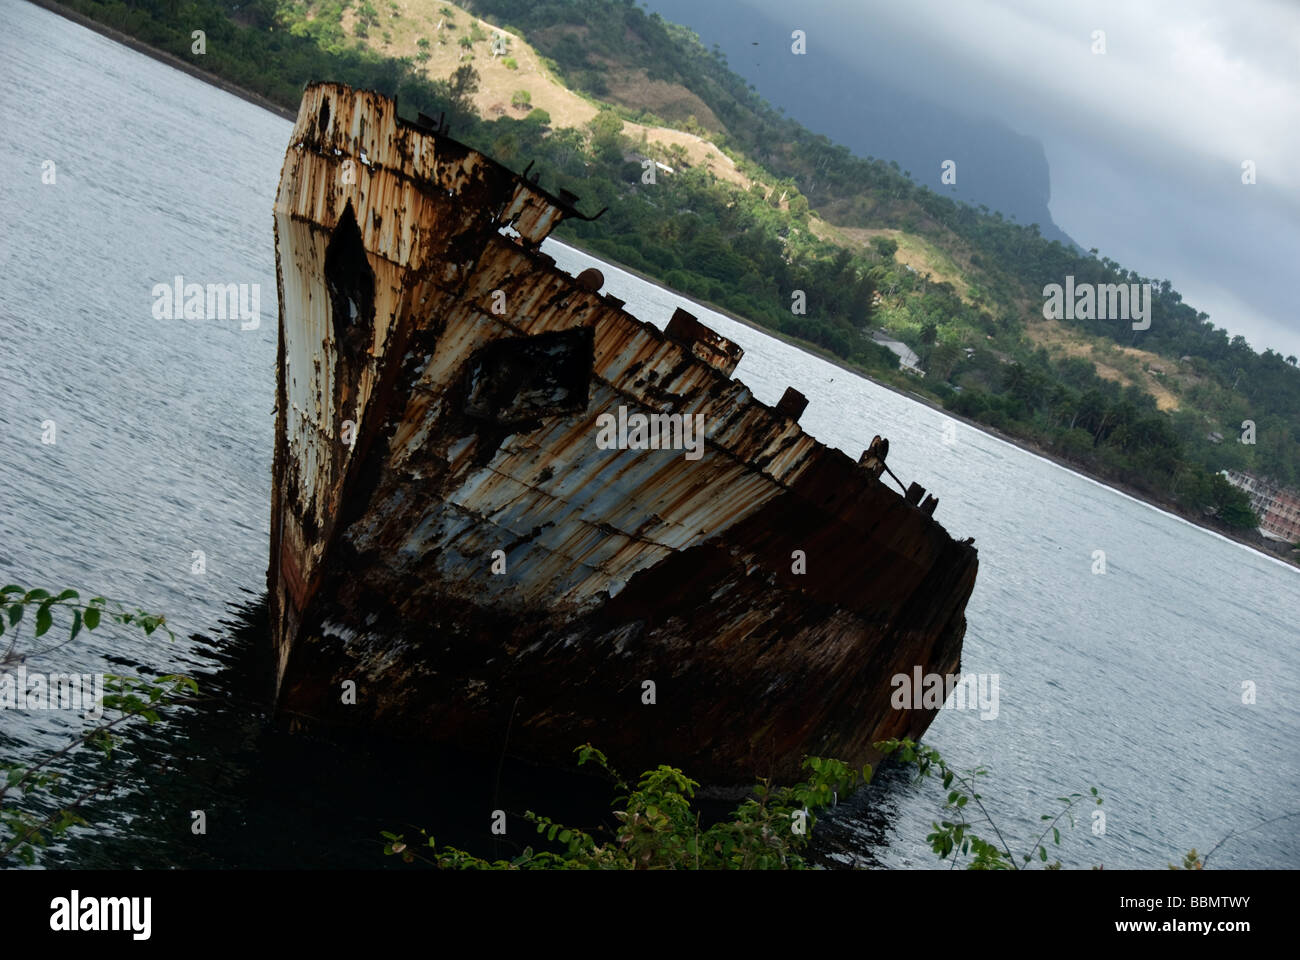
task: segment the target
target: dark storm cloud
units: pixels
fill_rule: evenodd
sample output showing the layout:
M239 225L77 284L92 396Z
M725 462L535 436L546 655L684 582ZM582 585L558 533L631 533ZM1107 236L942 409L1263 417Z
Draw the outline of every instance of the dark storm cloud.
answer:
M729 4L731 31L748 30L746 9L771 22L760 38L764 57L789 56L789 31L804 29L810 59L820 50L861 67L853 77L867 96L883 77L912 94L971 117L989 117L1042 141L1051 170L1051 212L1056 223L1081 244L1149 276L1170 280L1191 306L1208 313L1215 324L1246 336L1253 346L1300 354L1300 325L1293 280L1300 257L1300 4L1269 0L1173 0L1046 3L1029 0L808 0L797 5L779 0L746 0ZM648 7L690 27L695 6L683 0L651 0ZM760 57L732 59L731 65L766 95ZM1256 163L1257 184L1242 185L1242 162ZM1105 54L1094 53L1094 31L1105 31ZM787 89L784 101L791 116L800 117ZM819 96L811 89L795 91L805 100ZM720 38L703 33L706 46Z

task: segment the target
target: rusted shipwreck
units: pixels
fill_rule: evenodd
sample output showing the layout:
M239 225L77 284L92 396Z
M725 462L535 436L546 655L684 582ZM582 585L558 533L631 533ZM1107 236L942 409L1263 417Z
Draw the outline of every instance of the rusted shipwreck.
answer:
M861 463L812 439L797 426L804 400L793 390L773 409L731 377L742 350L682 312L662 331L628 314L592 271L574 279L537 248L564 217L579 216L573 196L556 197L421 120L399 120L393 100L334 84L316 84L304 93L274 205L280 311L270 586L280 711L470 748L509 752L544 763L569 763L574 745L593 741L629 770L668 761L717 786L794 776L805 753L869 762L879 738L922 734L935 711L891 708L891 676L956 672L978 560L973 546L949 538L915 485L905 497L886 486L868 454ZM613 415L702 415L705 441L697 459L678 449L625 449L597 443L602 415Z

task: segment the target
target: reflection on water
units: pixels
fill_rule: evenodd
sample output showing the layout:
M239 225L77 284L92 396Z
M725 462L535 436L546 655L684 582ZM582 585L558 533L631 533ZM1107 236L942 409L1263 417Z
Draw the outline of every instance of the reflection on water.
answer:
M93 830L79 829L45 863L86 868L246 867L251 868L347 867L371 868L395 865L395 858L383 858L380 830L414 834L423 826L440 841L492 858L516 856L536 834L521 818L527 808L578 818L583 825L607 820L609 791L593 778L540 770L513 756L477 757L343 731L290 732L287 722L271 720L268 709L272 667L266 601L233 609L211 637L191 638L207 664L192 672L202 695L195 706L166 711L166 720L150 727L139 723L108 769L131 785L84 807ZM507 835L496 838L490 834L491 811L507 811ZM193 833L193 810L206 815L206 834ZM79 778L99 772L99 766L79 768Z
M50 849L42 864L82 868L375 868L403 866L395 858L382 856L381 830L414 836L424 827L439 841L490 858L512 858L539 839L522 814L530 809L587 830L615 827L610 804L615 792L604 778L538 768L506 750L505 757L483 757L338 730L291 733L288 722L271 719L268 706L272 674L267 606L264 598L232 610L211 637L191 637L207 664L192 672L201 692L196 704L164 710L164 719L153 726L137 721L109 760L84 749L70 773L77 790L108 778L119 785L107 796L89 801L82 810L91 827L75 829L69 840ZM887 844L886 826L893 810L891 785L906 779L902 771L884 771L878 782L818 821L813 861L831 867L881 865L864 847ZM701 800L705 824L725 814L734 805ZM496 808L507 812L506 836L490 834L491 814ZM194 811L203 811L207 833L194 833Z

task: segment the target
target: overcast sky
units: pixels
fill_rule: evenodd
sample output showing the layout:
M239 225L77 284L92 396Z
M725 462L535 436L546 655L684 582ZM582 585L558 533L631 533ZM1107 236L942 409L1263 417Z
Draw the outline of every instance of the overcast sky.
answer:
M1294 286L1300 278L1300 0L821 0L725 0L736 9L733 30L748 30L744 7L757 8L773 21L806 31L809 58L821 48L864 64L864 77L844 77L870 93L870 72L882 73L910 92L969 115L996 117L1016 131L1042 140L1051 170L1052 217L1075 241L1147 276L1170 280L1186 302L1255 347L1300 355L1300 318ZM690 5L679 0L649 0L648 7L691 27ZM731 65L765 94L760 66L732 59ZM1256 185L1242 185L1244 160L1256 163ZM1093 54L1093 31L1104 30L1106 53ZM719 39L701 34L706 46Z

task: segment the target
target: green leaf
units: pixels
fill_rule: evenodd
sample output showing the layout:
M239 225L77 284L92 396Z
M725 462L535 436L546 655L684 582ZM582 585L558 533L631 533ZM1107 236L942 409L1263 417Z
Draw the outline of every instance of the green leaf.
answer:
M84 616L84 623L87 629L93 630L97 627L100 621L101 613L99 609L95 607L90 607L86 609Z
M1046 862L1047 858L1047 853L1045 847L1039 846L1039 852L1041 861Z
M1060 845L1060 836L1059 829L1054 827L1053 830L1054 841L1056 845Z
M21 602L10 605L8 609L9 617L9 624L11 627L18 623L22 618L25 608Z
M10 593L17 593L22 594L24 591L23 587L15 584L8 584L0 588L0 599Z
M173 688L172 692L175 693L183 689L187 689L195 693L199 692L197 682L188 676L177 674L160 676L156 681L160 684L171 684Z
M83 621L82 612L79 610L74 610L73 623L70 635L70 639L75 639L75 638L82 628Z
M34 634L38 638L48 631L52 623L52 615L47 604L42 604L39 608L36 617L36 622Z
M53 599L57 602L61 602L70 599L79 599L79 594L76 590L70 589L65 589Z
M48 598L52 595L46 590L37 588L30 591L23 598L24 602L29 602Z

